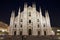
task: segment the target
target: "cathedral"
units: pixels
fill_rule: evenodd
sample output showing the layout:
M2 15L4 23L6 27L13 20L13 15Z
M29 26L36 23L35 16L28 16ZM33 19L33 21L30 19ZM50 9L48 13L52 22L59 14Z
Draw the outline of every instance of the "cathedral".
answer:
M27 4L24 4L24 10L21 12L19 7L18 14L15 18L15 12L13 10L10 18L10 24L8 29L9 33L9 35L35 35L33 36L41 35L39 36L44 35L55 35L54 32L51 27L49 14L48 11L45 11L45 16L42 15L41 7L38 12L36 9L36 5L34 3L31 8L31 6L27 6Z

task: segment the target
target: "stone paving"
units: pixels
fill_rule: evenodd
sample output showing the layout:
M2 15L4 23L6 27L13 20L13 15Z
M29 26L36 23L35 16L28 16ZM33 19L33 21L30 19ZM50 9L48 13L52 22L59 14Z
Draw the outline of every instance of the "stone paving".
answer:
M8 36L0 36L0 40L60 40L60 36L10 36L6 35Z

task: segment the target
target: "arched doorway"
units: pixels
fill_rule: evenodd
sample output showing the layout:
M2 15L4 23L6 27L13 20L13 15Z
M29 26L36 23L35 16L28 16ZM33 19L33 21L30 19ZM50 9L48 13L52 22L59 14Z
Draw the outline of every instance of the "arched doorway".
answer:
M28 31L28 35L32 35L32 30L30 28Z
M44 35L46 35L46 31L44 31Z
M22 31L20 31L20 35L22 35Z
M40 35L40 31L38 31L38 37Z
M14 35L16 35L16 31L14 31Z

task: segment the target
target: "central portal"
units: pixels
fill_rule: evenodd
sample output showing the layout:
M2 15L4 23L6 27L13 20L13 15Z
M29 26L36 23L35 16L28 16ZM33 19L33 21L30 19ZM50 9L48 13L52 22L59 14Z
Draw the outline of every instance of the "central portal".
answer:
M28 31L28 35L32 35L32 30L30 28Z

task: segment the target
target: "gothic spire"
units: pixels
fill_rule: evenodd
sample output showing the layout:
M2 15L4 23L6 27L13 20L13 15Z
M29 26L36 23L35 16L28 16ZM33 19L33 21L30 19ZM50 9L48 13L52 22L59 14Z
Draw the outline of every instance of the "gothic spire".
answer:
M42 17L42 12L40 7L39 11L40 9L40 14Z
M18 14L18 19L17 24L19 27L20 23L20 9L19 7Z
M19 16L20 14L20 9L19 7L18 14Z
M45 13L45 14L47 26L51 27L49 26L51 26L50 21L49 15L47 10Z
M36 10L36 6L34 2L32 5L32 6L34 10Z
M13 25L14 24L15 14L13 10L11 16L10 21L10 25Z
M11 17L15 17L15 13L16 12L12 11Z
M48 11L45 11L45 17L49 17Z
M27 3L24 3L24 8L27 8Z

